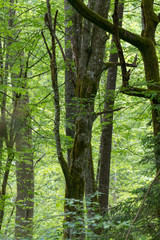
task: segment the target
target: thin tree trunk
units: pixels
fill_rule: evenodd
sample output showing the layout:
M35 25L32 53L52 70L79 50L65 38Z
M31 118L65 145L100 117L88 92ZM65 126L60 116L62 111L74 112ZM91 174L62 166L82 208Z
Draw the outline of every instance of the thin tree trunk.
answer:
M106 113L104 114L102 124L103 124L102 131L100 147L100 154L99 185L99 200L100 210L101 214L105 214L108 210L109 189L110 177L110 163L111 159L112 141L113 118L113 114L114 102L115 98L114 93L116 85L117 71L117 67L115 66L111 66L108 70L107 80L106 84L105 95L105 99L104 112L111 110L108 114ZM119 12L118 10L120 22L119 23L120 27L122 25L123 9L123 4L122 2L119 6ZM114 62L114 63L118 62L118 53L111 53L110 55L109 62ZM114 37L112 37L112 41L111 46L112 44L111 52L114 47Z
M0 73L0 85L2 85L4 89L5 90L1 91L0 102L1 113L0 120L0 142L1 146L0 153L1 157L0 162L2 168L2 157L3 159L2 149L4 146L4 142L5 144L7 149L7 153L6 162L4 168L4 172L2 177L2 175L0 176L1 180L0 204L0 231L1 231L4 218L5 208L5 204L6 194L8 179L12 161L13 161L14 157L14 153L13 149L14 141L11 133L12 123L13 118L11 117L10 131L7 131L7 128L9 128L9 126L7 126L6 119L6 108L7 88L7 84L9 71L10 57L9 48L11 45L11 41L9 41L5 44L1 42L0 51L1 52L0 56L1 64L0 68L1 72ZM11 19L12 19L11 9L7 10L10 14L11 20L10 18L8 23L10 27L12 23ZM2 52L6 52L4 59L2 53ZM5 57L5 62L4 60ZM14 113L14 108L13 111Z
M2 185L2 189L0 195L0 229L1 231L3 221L4 219L5 203L6 195L6 191L8 180L11 164L14 158L13 147L12 145L10 149L8 149L8 158L6 162L5 171L3 176Z
M66 136L70 137L73 141L75 130L75 116L76 114L75 91L76 69L78 67L76 61L76 55L79 55L78 51L80 50L74 46L79 46L79 41L80 37L78 38L77 34L74 34L74 29L78 28L77 29L76 33L80 33L81 31L81 24L77 24L81 21L81 17L79 20L79 16L68 3L66 0L64 0L65 14L65 55L66 59L65 78L65 96L66 118ZM72 142L69 139L69 145L70 145L67 151L67 160L69 167L70 165L70 158ZM73 22L73 26L69 25L71 20ZM71 68L68 67L68 64L70 64ZM77 19L77 21L73 20Z

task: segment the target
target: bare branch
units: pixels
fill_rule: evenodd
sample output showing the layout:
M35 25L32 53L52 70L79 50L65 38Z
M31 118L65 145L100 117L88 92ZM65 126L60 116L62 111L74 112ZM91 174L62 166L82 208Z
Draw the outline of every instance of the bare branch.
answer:
M34 167L35 169L35 167L40 160L41 162L41 159L47 154L44 154L35 162Z
M107 63L103 63L103 66L102 71L106 70L110 67L113 67L116 66L114 67L118 66L122 66L122 63L116 62L105 62ZM135 63L126 63L126 67L137 67L137 64Z
M47 10L48 20L47 24L51 35L52 46L51 69L51 74L52 86L54 93L54 100L55 112L54 131L55 135L56 147L58 159L65 177L66 183L69 187L70 185L70 173L68 165L65 159L64 158L62 150L60 135L59 129L60 125L60 113L59 94L58 82L57 71L57 66L55 50L55 33L56 29L57 11L54 20L54 28L52 28L52 20L51 13L50 4L49 0L45 0L47 1Z
M107 109L103 111L95 113L94 116L94 120L99 116L103 114L107 114L115 112L125 108L126 107L119 107L121 108L113 109Z
M46 39L44 35L43 31L41 31L41 34L43 38L44 43L46 47L48 54L51 60L52 56L52 55L47 43Z
M48 17L50 15L49 12L49 8L48 11L45 15L44 19L45 23L49 30L53 40L52 43L56 40L57 44L58 43L60 50L62 54L62 56L68 67L71 73L73 73L73 71L71 65L66 59L65 54L63 50L62 46L58 38L55 33L56 27L56 23L57 19L58 11L56 11L54 22L54 26L52 29L52 19L50 24L49 20L50 18L52 16ZM52 56L51 58L52 55L47 44L47 42L43 33L43 30L41 33L44 40L45 46L46 44L47 51L50 57L51 60ZM75 88L75 82L73 80L72 78L72 81Z
M46 71L39 74L34 75L30 77L27 77L27 79L32 79L36 77L38 77L51 71L49 70Z

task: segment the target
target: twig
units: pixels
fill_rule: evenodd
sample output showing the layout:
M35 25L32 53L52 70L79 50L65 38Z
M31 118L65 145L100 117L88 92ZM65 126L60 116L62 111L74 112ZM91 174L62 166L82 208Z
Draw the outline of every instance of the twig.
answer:
M116 109L107 109L103 111L95 113L95 119L99 116L106 113L107 114L115 112L125 108L126 107L120 107Z
M51 59L52 59L52 55L47 43L46 39L44 35L43 31L41 31L41 34L43 38L44 43L46 47L48 54L50 58Z
M45 153L35 162L34 167L34 169L37 164L46 154Z
M1 240L5 240L16 231L14 230L10 233L4 238Z

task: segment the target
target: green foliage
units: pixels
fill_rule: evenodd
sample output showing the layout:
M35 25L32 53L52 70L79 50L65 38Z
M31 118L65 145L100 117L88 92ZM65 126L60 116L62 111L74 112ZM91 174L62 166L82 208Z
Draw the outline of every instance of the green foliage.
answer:
M7 126L10 126L10 122L13 108L13 93L25 95L28 92L30 99L29 105L31 112L34 160L35 182L35 194L34 231L33 240L54 239L61 239L63 231L63 222L64 216L63 211L65 183L61 169L58 162L54 137L54 114L53 95L50 74L50 62L41 34L43 29L49 48L51 47L50 35L44 23L44 15L46 11L46 2L42 1L28 1L20 0L13 8L17 13L14 22L14 28L10 28L8 24L10 3L7 1L1 1L0 6L0 13L1 17L0 26L0 34L2 46L2 52L3 62L0 58L1 64L5 65L7 61L10 61L10 69L4 72L4 66L0 73L5 74L4 79L4 83L0 85L0 92L7 92L6 111ZM153 148L156 139L153 138L151 116L151 110L149 101L133 97L125 96L118 92L121 85L121 74L119 69L117 87L115 94L115 109L122 108L114 114L114 125L112 151L109 214L103 217L96 213L91 217L87 217L87 211L85 208L85 225L86 239L119 240L124 240L128 230L142 202L149 183L153 179L155 168L155 160ZM133 228L129 239L142 240L159 239L159 224L156 213L156 208L160 198L159 187L159 183L151 189L141 213ZM16 192L16 171L15 167L18 156L14 147L15 157L11 167L5 200L6 204L4 222L0 239L14 239ZM60 131L63 151L66 155L66 150L72 146L73 140L65 135L65 72L65 64L60 51L58 44L56 45L59 83L61 114L61 120ZM140 33L140 1L125 1L126 9L124 16L124 27L136 33ZM99 155L99 142L102 126L100 117L94 123L92 135L92 145L95 173L97 170ZM52 1L51 4L53 17L56 10L59 10L58 16L57 35L64 48L64 18L63 1ZM145 87L145 80L142 62L142 57L138 55L138 67L131 71L131 77L130 81L133 86ZM98 94L96 98L95 107L96 112L102 111L105 100L104 92L107 73L103 73ZM122 41L126 62L132 63L137 52L136 49L123 42ZM1 184L7 158L7 148L5 142L1 152ZM22 69L26 64L29 59L28 74L26 79L18 77ZM78 215L74 223L66 222L66 226L72 225L73 229L82 225L82 220ZM92 229L100 228L103 229L101 235L96 235ZM159 35L157 33L156 37L158 53L160 50ZM19 84L25 80L27 84L27 89L22 88ZM112 21L111 16L113 12L113 1L111 2L110 21ZM110 44L108 40L107 45L106 56L110 51ZM160 11L159 5L155 3L155 9L157 13ZM5 58L8 52L10 55L10 59ZM130 21L130 13L132 12L132 21ZM2 97L0 94L0 104L2 104ZM69 21L67 27L73 25ZM111 52L116 52L114 47ZM159 104L155 108L159 110ZM156 97L154 92L152 98ZM69 203L75 207L73 202Z

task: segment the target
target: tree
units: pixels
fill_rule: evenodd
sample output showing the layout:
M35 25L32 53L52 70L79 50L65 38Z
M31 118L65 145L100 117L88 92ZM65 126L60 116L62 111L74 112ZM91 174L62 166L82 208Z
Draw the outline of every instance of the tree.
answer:
M2 122L1 129L3 133L1 137L2 143L4 139L5 141L8 153L8 158L5 164L2 185L1 199L0 220L0 227L2 227L4 216L6 193L9 175L15 155L16 157L16 164L17 168L16 172L17 180L17 188L16 209L16 221L15 234L16 240L25 237L32 238L33 220L33 194L34 190L33 173L33 153L31 149L31 130L29 110L29 96L27 90L26 91L27 86L26 82L28 69L29 53L25 63L24 48L20 41L21 36L20 35L21 31L19 28L18 34L16 27L17 21L14 1L12 0L6 3L6 15L9 14L4 25L8 31L6 35L2 37L1 42L1 84L3 91L1 91L2 96L1 107L1 118ZM5 146L1 143L1 147L5 148ZM14 206L11 215L13 216ZM10 89L9 84L13 87ZM16 152L15 149L15 144L16 146Z
M142 16L142 31L141 36L125 29L117 26L117 21L116 10L118 2L119 1L115 1L115 5L114 24L111 23L85 6L81 1L77 0L76 1L68 0L69 3L83 16L101 28L110 33L115 35L116 42L116 46L117 46L122 66L122 87L121 91L126 94L130 95L135 96L146 98L151 100L152 109L152 113L153 129L155 140L155 150L154 150L156 162L156 168L158 173L159 169L159 159L160 155L159 148L159 132L160 130L159 113L158 105L159 101L159 84L160 80L159 73L159 66L158 59L156 51L155 36L157 26L160 21L160 17L155 12L153 6L155 1L151 0L141 0ZM143 59L146 82L147 88L137 88L133 86L130 86L129 81L130 73L126 69L126 65L121 46L119 38L131 44L137 48L140 52ZM157 212L158 219L160 218L159 209L158 207Z
M149 89L157 85L148 83L148 88L144 80L144 71L139 49L144 53L146 51L143 41L148 45L148 37L134 34L140 31L140 5L138 1L125 1L124 22L123 28L118 27L118 2L114 5L114 1L99 1L73 1L73 4L86 2L93 11L103 14L104 18L94 13L94 21L100 18L104 28L108 27L113 36L118 50L120 62L118 62L116 53L113 60L107 60L110 53L111 35L88 21L83 17L65 0L65 13L62 0L56 1L44 2L26 2L22 1L12 5L13 1L5 1L4 8L1 8L0 53L1 68L0 81L0 172L1 183L0 212L1 238L32 239L32 233L34 238L60 239L63 234L63 238L88 239L125 239L129 225L136 216L136 222L133 220L134 227L129 238L138 240L159 238L159 226L157 218L159 202L159 170L148 194L147 188L154 174L153 166L155 162L154 154L158 152L157 144L158 138L154 137L153 143L152 130L151 111L159 113L159 109L157 104L159 91ZM98 164L100 134L107 129L107 140L101 139L101 154L107 155L108 165L101 160L100 180L98 184L95 180L95 171ZM118 68L116 91L110 93L109 89L115 89L115 76L113 82L109 73L116 74L117 65L122 68L122 76ZM33 219L33 165L35 176L34 217ZM138 37L138 48L127 43ZM158 34L154 40L158 58L159 46ZM113 122L112 164L109 168L110 163L112 128ZM154 2L154 12L158 12L159 6ZM142 17L144 30L146 25L145 17ZM120 41L123 36L127 41ZM128 68L136 67L128 72ZM108 186L110 172L110 187ZM103 4L108 3L107 9ZM149 99L152 103L149 108ZM143 165L139 164L141 158ZM108 77L108 83L104 83ZM121 82L123 76L123 87ZM105 189L101 188L105 184ZM144 198L146 192L148 196ZM34 222L34 232L32 228Z
M100 209L101 213L105 214L108 210L109 191L110 175L110 167L112 139L113 120L114 102L114 93L116 86L117 71L118 57L118 53L112 53L111 51L110 55L109 62L113 63L113 66L110 66L108 70L107 80L106 84L105 93L104 114L102 124L102 129L100 151L99 175L99 194L100 192L99 199ZM119 19L119 25L122 25L123 9L124 2L119 5L118 17ZM111 44L112 49L115 47L114 42L114 37L112 37L112 41ZM115 67L114 65L115 62Z
M32 239L33 231L33 212L34 204L33 200L34 196L34 184L33 161L32 138L31 121L30 116L29 101L29 97L27 89L27 85L25 82L27 78L27 68L28 64L27 59L26 63L26 67L22 64L20 69L23 68L25 69L17 76L16 80L19 79L18 87L22 89L24 93L20 94L18 101L16 98L15 103L16 103L14 116L15 118L15 130L16 136L15 140L16 144L17 159L16 164L17 188L16 209L16 218L15 235L16 239L20 239L24 238ZM13 83L14 85L14 79L12 79Z
M86 181L86 196L89 195L94 199L90 201L96 201L96 190L93 169L93 165L91 149L92 127L93 123L96 118L96 113L94 113L94 105L95 99L99 85L100 78L102 73L103 61L105 47L105 43L107 39L105 32L86 21L82 22L82 20L77 14L73 14L73 27L74 25L73 37L70 42L73 47L72 54L74 55L76 71L75 73L76 77L74 80L75 102L76 113L75 126L75 134L72 147L69 166L63 157L59 134L59 121L60 115L58 90L57 85L57 78L55 52L54 34L55 29L52 29L52 23L50 11L48 9L46 24L50 30L52 41L52 53L48 52L51 59L51 68L52 84L54 92L55 112L55 136L56 140L58 157L65 177L66 185L66 192L65 196L66 198L65 211L68 216L65 221L73 223L71 227L67 227L64 233L64 238L73 238L82 239L85 237L83 223L83 208L84 186ZM89 1L90 6L102 15L107 17L110 1L100 1L96 3L93 1ZM81 216L80 225L81 227L79 231L75 226L75 222L78 221L77 216ZM93 174L87 179L86 169ZM87 185L91 182L90 189ZM69 204L72 199L73 205ZM71 211L71 215L67 214ZM47 3L49 7L48 0Z

